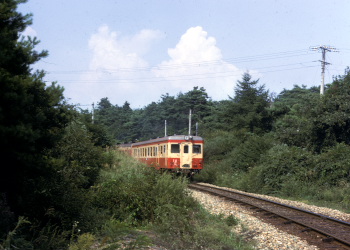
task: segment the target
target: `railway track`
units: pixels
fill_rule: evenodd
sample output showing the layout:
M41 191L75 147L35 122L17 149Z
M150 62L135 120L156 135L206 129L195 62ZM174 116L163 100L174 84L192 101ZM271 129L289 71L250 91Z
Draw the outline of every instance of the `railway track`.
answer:
M241 203L242 204L249 205L251 209L261 212L271 217L279 217L284 219L284 224L296 224L302 227L301 232L307 232L312 231L317 233L317 235L321 235L321 239L320 244L326 244L325 249L350 249L350 223L327 216L287 205L251 195L216 187L199 184L189 184L189 188L199 191L222 197L226 199Z

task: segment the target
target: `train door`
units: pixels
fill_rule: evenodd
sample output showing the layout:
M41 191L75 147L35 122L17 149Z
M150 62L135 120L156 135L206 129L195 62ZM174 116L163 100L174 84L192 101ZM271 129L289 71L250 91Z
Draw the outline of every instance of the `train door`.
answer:
M192 164L192 149L191 145L193 145L189 142L182 142L180 146L181 147L180 154L180 167L183 168L191 168Z
M155 151L156 163L157 167L161 166L160 165L160 160L159 162L161 155L160 157L161 152L160 147L158 144L155 148L156 152Z

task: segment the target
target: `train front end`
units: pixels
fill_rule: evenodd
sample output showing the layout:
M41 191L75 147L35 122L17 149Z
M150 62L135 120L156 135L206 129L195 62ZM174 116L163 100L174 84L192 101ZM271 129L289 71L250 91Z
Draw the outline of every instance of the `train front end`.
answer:
M168 141L168 155L167 164L168 168L173 169L179 172L191 175L197 173L199 173L201 169L203 169L204 162L203 161L203 153L204 141L202 137L189 135L176 135L174 136L169 136Z

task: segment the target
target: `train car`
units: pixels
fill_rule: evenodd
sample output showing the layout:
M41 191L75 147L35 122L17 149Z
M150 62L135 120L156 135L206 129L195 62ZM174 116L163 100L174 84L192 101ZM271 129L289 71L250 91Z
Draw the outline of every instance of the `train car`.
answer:
M126 152L140 161L145 163L150 166L162 170L168 170L173 172L186 174L190 176L196 173L199 173L204 164L203 159L203 153L204 141L202 137L189 135L174 135L135 143L118 145L121 150Z

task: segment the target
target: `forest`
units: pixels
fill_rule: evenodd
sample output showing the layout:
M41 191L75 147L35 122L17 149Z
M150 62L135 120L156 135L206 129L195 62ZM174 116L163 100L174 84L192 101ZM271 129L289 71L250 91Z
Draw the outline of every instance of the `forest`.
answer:
M212 101L205 89L199 86L188 92L172 96L166 93L159 100L139 109L132 109L127 101L122 107L111 103L107 97L101 99L95 109L93 119L91 112L68 103L64 95L64 89L56 82L44 83L45 72L31 69L34 63L48 56L48 51L37 51L38 39L19 35L32 21L32 16L17 12L17 6L25 0L8 0L0 2L0 130L1 146L0 155L2 160L0 180L0 249L117 249L121 248L136 249L152 244L159 243L170 249L201 249L205 246L211 249L253 249L238 236L231 233L231 229L237 222L234 218L212 215L205 211L190 195L186 188L187 180L159 173L113 150L117 144L164 136L164 123L166 119L168 134L188 134L188 112L192 110L192 124L199 123L198 134L205 138L205 168L195 179L252 192L269 194L350 211L350 68L345 69L344 75L337 76L326 86L324 95L320 96L318 87L307 88L301 84L275 95L271 93L247 72L237 83L233 83L233 96L221 101ZM156 238L149 236L150 231L162 237Z

